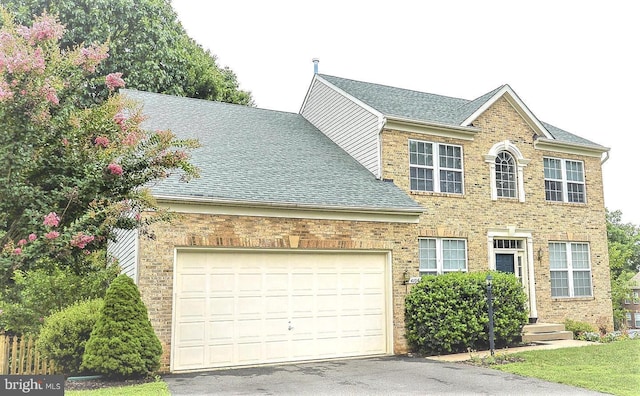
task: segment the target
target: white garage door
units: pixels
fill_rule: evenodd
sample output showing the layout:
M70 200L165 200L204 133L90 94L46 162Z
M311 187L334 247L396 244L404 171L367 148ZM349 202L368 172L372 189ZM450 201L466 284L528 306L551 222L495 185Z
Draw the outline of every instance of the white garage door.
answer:
M386 281L387 255L383 253L303 253L252 251L233 252L227 251L180 251L177 256L176 275L174 289L174 318L172 352L172 370L177 371L329 358L381 354L389 352Z

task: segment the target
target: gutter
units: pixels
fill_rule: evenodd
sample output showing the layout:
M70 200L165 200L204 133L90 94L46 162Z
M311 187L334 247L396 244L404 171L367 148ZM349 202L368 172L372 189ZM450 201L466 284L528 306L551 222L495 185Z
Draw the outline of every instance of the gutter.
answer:
M610 148L602 146L597 146L585 144L577 143L562 142L557 140L539 137L536 141L535 139L534 147L537 149L543 149L548 148L553 149L555 148L575 150L585 152L589 152L596 156L602 156L603 153L607 153L606 159L608 159L608 153Z
M438 129L452 130L462 132L473 134L477 133L481 130L475 127L471 127L455 125L433 122L411 119L397 116L393 116L387 115L386 118L387 121L393 121L405 124L420 126L430 127Z
M265 208L276 209L300 209L312 211L327 212L336 212L374 214L387 214L420 215L426 210L423 208L386 208L356 207L352 207L333 205L318 205L290 203L254 201L247 201L185 196L161 195L152 194L158 202L171 203L190 203L204 205L214 205L232 207Z

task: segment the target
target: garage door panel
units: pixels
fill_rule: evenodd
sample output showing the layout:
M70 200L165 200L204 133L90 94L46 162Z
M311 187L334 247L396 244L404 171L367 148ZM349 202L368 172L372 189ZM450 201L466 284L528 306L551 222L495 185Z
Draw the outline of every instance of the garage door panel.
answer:
M361 253L293 253L260 251L228 252L185 252L178 252L176 268L174 330L172 357L172 370L179 371L335 357L381 354L388 353L388 328L386 283L387 258L385 253L371 254Z

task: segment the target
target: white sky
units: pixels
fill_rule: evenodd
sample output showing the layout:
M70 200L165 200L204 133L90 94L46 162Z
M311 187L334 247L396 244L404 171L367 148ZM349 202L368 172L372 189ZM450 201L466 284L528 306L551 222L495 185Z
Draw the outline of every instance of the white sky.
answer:
M320 58L319 73L466 99L473 99L505 83L509 84L539 119L608 147L611 157L603 166L604 174L605 204L610 210L622 210L624 221L640 225L639 181L637 162L640 122L634 120L640 113L640 56L638 52L640 45L640 3L632 0L584 1L559 0L513 1L478 0L394 1L319 0L315 1L253 0L214 1L198 0L172 0L173 6L189 35L217 56L220 65L230 67L238 77L241 89L251 91L257 107L298 113L313 75L312 58Z

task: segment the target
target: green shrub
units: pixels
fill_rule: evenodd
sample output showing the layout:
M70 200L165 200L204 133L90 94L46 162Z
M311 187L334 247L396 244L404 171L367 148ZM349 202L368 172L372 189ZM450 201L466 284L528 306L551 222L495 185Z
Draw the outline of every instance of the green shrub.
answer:
M53 359L58 367L66 374L79 374L86 343L90 337L93 328L99 316L99 312L103 305L103 299L95 299L76 303L45 318L44 323L37 340L37 348L43 355Z
M584 333L592 333L597 330L591 324L584 322L576 321L569 319L564 320L565 329L568 331L572 331L575 339L579 339Z
M457 272L436 276L424 276L420 282L414 286L405 300L405 313L406 335L409 344L412 349L425 354L460 352L487 346L489 338L487 297L485 280L487 272L462 273ZM518 279L512 275L498 272L492 272L493 280L494 338L497 347L508 345L521 335L521 329L527 321L526 296Z
M146 307L142 301L137 287L127 275L119 275L111 284L104 298L104 304L90 338L86 345L83 360L82 369L113 378L127 378L144 376L159 368L159 361L162 351L161 345L149 321Z
M40 264L47 268L26 271L16 270L13 279L13 286L9 289L0 292L0 332L19 335L28 334L38 334L43 323L44 318L78 301L103 297L109 284L119 274L119 268L114 265L107 265L103 252L87 256L86 266L81 273L55 262L42 260Z

